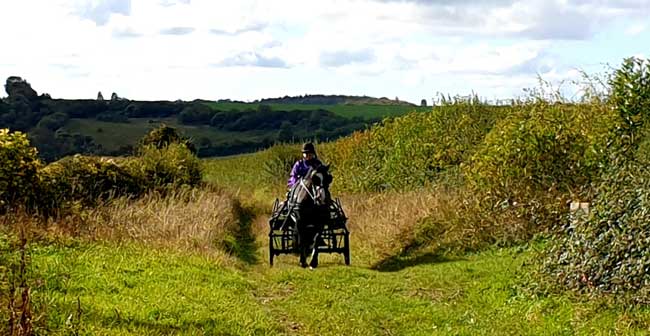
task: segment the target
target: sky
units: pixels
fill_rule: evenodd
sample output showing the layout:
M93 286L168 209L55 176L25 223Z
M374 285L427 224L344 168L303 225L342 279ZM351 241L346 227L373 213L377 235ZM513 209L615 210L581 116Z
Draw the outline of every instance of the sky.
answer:
M597 73L616 67L628 56L650 57L650 0L364 0L228 0L0 0L0 81L14 75L24 78L40 93L49 93L53 98L94 99L100 90L106 98L113 92L124 98L140 100L230 99L248 101L265 98L311 94L340 94L395 98L419 104L423 98L430 102L439 95L466 95L473 93L489 100L523 97L525 88L537 87L539 78L557 85L579 79L581 71Z

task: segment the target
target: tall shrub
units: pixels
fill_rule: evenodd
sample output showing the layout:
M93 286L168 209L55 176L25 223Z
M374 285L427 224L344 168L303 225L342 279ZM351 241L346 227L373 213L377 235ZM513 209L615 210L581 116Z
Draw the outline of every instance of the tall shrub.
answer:
M496 123L510 112L509 107L499 107L484 105L475 98L470 100L456 100L446 105L435 107L429 112L415 112L398 118L386 120L367 131L338 141L328 149L328 156L332 158L337 174L348 183L346 188L357 191L376 191L390 188L400 190L416 188L437 180L448 168L454 168L467 160Z
M650 171L647 167L650 150L648 134L650 111L650 61L633 58L625 60L620 69L616 70L610 81L611 88L610 105L619 118L613 125L615 130L610 147L608 165L595 185L596 197L593 201L589 215L579 217L560 231L558 237L549 244L543 269L554 282L566 288L595 292L632 293L636 299L648 303L647 296L650 292L650 219Z
M36 195L34 188L38 180L38 169L42 166L37 157L37 152L35 148L31 147L26 134L19 132L11 132L7 129L0 129L0 212L5 210L9 207L15 206L27 202L33 202Z
M201 162L183 143L173 143L161 148L150 146L143 148L139 157L131 159L126 163L126 167L131 174L144 180L147 186L151 188L176 187L183 185L195 186L201 183L202 175Z

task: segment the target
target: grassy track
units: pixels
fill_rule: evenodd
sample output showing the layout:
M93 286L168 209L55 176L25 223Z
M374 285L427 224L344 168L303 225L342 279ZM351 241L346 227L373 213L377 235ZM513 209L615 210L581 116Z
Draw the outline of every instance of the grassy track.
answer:
M535 297L521 293L516 278L529 252L520 253L513 249L492 251L456 259L425 257L406 261L391 270L375 270L359 266L343 267L341 257L326 257L318 271L300 269L294 256L281 256L275 269L263 264L247 266L218 258L142 248L135 245L118 246L93 243L64 247L36 248L33 253L33 267L43 280L35 295L41 302L48 302L48 328L52 334L68 334L75 329L83 334L104 335L199 335L280 335L285 334L332 335L575 335L642 334L649 329L650 310L612 308L603 301L580 302L565 296ZM78 316L77 297L81 305L80 321Z

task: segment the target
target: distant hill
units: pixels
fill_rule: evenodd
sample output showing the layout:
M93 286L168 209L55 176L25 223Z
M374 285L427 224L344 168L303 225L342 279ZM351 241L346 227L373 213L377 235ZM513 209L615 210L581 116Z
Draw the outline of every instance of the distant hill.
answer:
M6 79L5 88L8 96L0 99L0 127L26 132L43 160L52 161L76 153L113 156L129 155L138 144L138 140L151 129L163 123L176 128L195 142L199 156L212 156L229 155L254 151L268 147L277 142L328 141L362 130L386 117L391 117L427 109L404 102L382 98L363 97L340 95L314 95L268 99L250 103L229 100L211 101L204 100L182 101L137 101L122 97L113 92L107 100L100 91L95 99L53 99L49 94L39 94L24 78L13 76Z
M415 106L414 104L404 101L385 98L387 97L378 98L366 96L329 95L306 95L304 96L287 96L279 98L268 98L255 101L256 103L267 104L296 104L319 105L383 105L406 106Z

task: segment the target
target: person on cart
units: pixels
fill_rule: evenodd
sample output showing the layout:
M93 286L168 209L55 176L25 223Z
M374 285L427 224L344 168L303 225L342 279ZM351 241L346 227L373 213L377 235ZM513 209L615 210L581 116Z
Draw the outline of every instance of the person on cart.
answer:
M296 161L292 168L289 179L286 187L290 190L295 184L299 182L301 178L305 177L311 168L317 168L323 164L318 158L313 143L309 142L302 145L302 159Z

